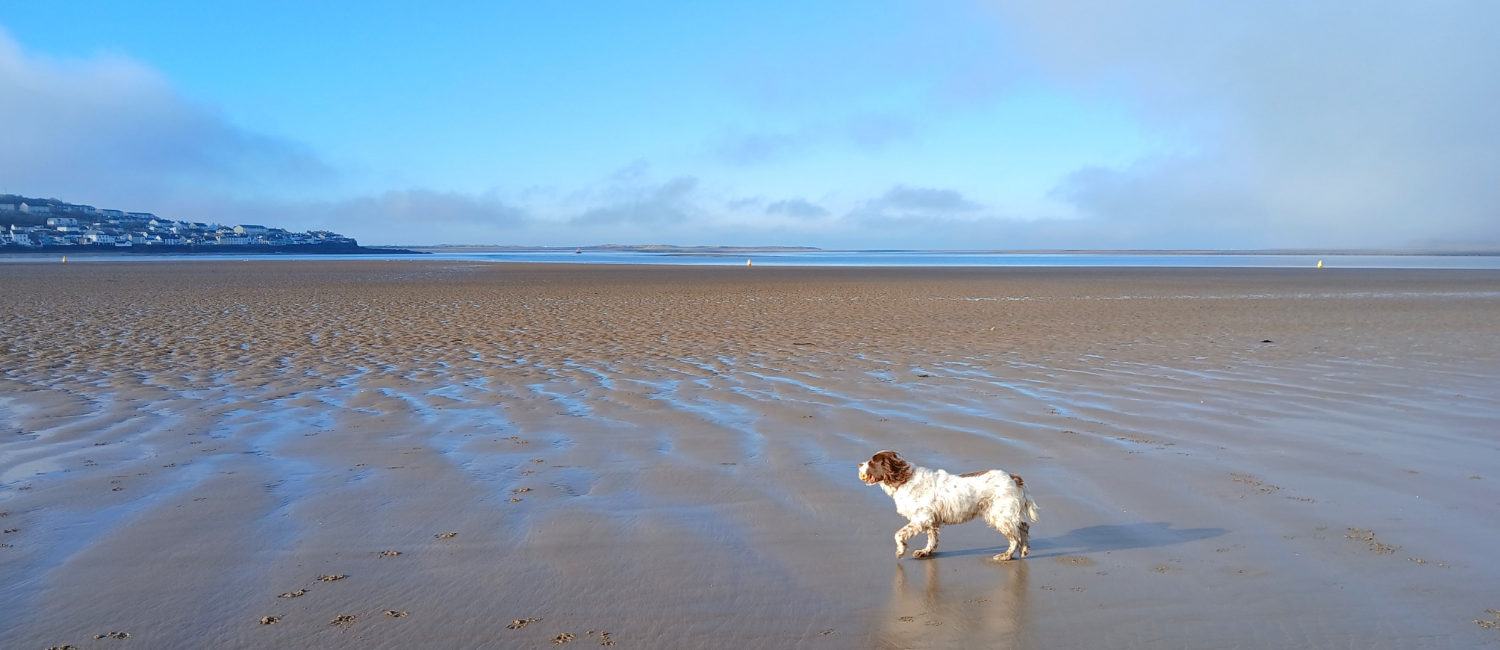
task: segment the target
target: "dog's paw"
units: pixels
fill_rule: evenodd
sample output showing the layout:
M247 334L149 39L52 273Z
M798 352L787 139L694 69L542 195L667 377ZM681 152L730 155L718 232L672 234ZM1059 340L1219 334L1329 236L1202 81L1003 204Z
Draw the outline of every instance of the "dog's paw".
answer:
M918 559L930 556L931 552L924 549L920 549L913 552L912 556L914 559Z
M895 557L898 559L902 558L905 554L905 548L899 548L896 550Z
M1000 562L1009 562L1012 558L1012 553L1006 553L993 556L993 559Z

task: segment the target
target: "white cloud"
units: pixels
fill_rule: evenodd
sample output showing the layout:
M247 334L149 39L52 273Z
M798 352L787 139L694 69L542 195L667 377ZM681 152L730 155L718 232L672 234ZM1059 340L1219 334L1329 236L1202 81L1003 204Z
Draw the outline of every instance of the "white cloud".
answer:
M586 227L593 226L640 225L672 225L684 223L699 213L694 196L699 181L692 177L677 177L658 185L642 185L634 181L628 185L617 185L605 193L605 203L585 210L569 221L569 225Z
M853 219L868 222L880 222L890 225L901 223L923 223L935 220L946 221L956 219L971 220L984 210L983 206L966 198L957 190L913 187L899 185L892 188L877 198L861 202L848 216Z
M780 216L788 216L801 219L814 219L823 217L831 214L828 210L821 206L800 198L795 198L773 202L767 205L765 209L765 214Z
M1054 194L1140 243L1162 246L1413 246L1439 239L1500 240L1500 111L1500 43L1492 28L1500 22L1500 3L1477 1L1426 3L1305 2L1286 0L1228 4L1165 0L1106 4L1073 0L1006 0L994 3L1014 37L1053 79L1089 96L1123 98L1163 137L1184 146L1127 166L1082 169L1066 178Z
M176 197L271 191L330 181L336 174L301 145L239 129L216 110L187 100L156 72L122 56L100 56L85 60L56 61L29 55L6 33L0 29L0 88L4 88L5 100L0 102L0 140L5 148L0 158L0 191L35 194L146 210Z

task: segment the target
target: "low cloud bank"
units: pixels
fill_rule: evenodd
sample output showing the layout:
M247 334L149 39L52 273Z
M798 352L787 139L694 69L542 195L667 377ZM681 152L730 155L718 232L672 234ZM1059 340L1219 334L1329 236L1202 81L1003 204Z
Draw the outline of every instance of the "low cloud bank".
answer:
M86 60L54 61L26 54L10 35L0 30L0 88L4 88L5 100L0 102L0 129L5 147L0 159L0 191L56 196L68 200L146 210L177 197L243 193L248 187L264 192L329 182L337 176L334 170L300 145L237 128L215 109L187 100L156 72L124 57L103 56Z
M1476 0L1435 3L1369 3L1346 0L1310 3L1287 0L1232 4L1163 0L1129 3L1101 3L1076 0L1002 0L992 4L1012 39L1057 83L1084 95L1123 98L1176 149L1127 166L1082 168L1062 181L1053 195L1132 240L1167 246L1401 246L1456 241L1500 243L1500 115L1500 41L1493 32L1500 19L1500 4Z

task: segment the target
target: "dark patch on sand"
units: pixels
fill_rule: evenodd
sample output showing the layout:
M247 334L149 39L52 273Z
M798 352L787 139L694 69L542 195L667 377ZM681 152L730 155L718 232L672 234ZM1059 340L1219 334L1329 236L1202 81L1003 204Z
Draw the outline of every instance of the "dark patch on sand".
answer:
M1377 554L1392 554L1401 547L1386 544L1377 540L1375 534L1372 530L1353 528L1348 528L1350 534L1343 536L1346 538L1366 542L1369 550Z
M1257 488L1260 493L1271 494L1282 489L1278 486L1263 483L1250 474L1237 473L1230 473L1231 481L1245 484Z
M1489 609L1485 611L1494 617L1494 620L1475 619L1473 622L1487 629L1495 629L1500 626L1500 610L1493 609Z

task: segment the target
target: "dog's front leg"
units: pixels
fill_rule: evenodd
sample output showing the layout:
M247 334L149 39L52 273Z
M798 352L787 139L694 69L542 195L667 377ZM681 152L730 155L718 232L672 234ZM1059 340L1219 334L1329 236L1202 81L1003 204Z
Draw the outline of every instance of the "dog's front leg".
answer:
M906 551L906 540L920 533L924 529L915 522L912 522L897 531L895 535L895 539L897 546L896 557L899 558L903 557Z
M913 558L920 558L929 556L933 554L938 544L938 538L939 526L933 525L926 529L928 540L926 547L913 552Z

